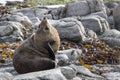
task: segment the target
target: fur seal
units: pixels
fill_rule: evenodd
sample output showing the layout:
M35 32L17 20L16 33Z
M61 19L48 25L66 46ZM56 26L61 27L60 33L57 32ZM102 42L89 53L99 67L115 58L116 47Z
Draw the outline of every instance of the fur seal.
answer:
M46 70L50 69L55 68L56 63L55 60L55 53L59 50L60 44L60 40L59 35L57 31L49 22L47 18L44 18L39 26L38 30L30 37L26 40L16 49L14 54L13 57L13 65L15 69L18 73L25 73L37 71Z

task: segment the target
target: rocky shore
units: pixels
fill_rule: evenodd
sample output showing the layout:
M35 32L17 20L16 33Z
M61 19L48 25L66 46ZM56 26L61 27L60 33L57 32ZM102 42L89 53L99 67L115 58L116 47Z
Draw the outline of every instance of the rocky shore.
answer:
M0 6L1 11L0 12L0 46L0 80L119 80L120 78L120 39L119 41L120 35L120 25L119 27L120 21L120 6L119 2L103 2L103 0L80 0L82 1L67 4L67 5L59 7L30 7L18 9L12 8L8 8L4 6ZM58 51L56 55L56 59L58 63L58 66L54 69L47 70L28 73L26 74L18 74L14 68L12 64L12 56L16 47L33 33L37 30L39 24L44 17L47 17L52 25L57 29L61 39L61 42L60 51Z

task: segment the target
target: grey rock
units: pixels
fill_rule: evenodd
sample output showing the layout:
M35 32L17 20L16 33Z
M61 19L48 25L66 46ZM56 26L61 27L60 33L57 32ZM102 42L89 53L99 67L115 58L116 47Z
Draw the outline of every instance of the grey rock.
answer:
M97 35L94 31L87 28L85 30L87 35L92 38L97 39L99 37Z
M62 18L64 19L56 20L52 20L50 21L53 26L57 29L59 34L62 39L68 39L74 41L85 41L86 39L85 35L86 35L85 29L84 28L81 22L76 20L77 19L71 18Z
M48 19L52 19L52 15L48 13L49 11L49 9L41 7L36 7L32 8L24 8L17 10L17 12L21 12L22 13L26 16L28 16L31 21L34 22L34 18L37 17L41 20L45 17L50 18Z
M87 1L90 8L91 13L102 11L106 13L106 11L103 0L85 0Z
M109 16L107 20L109 24L110 28L111 29L115 29L115 25L113 16Z
M76 77L71 80L82 80L82 78L78 77Z
M14 76L13 78L13 75L7 72L0 72L0 80L13 80Z
M42 71L41 71L29 73L16 76L13 80L67 80L63 75L61 72L61 69L59 68L55 69L48 70Z
M120 72L111 72L107 73L103 73L102 76L104 76L106 79L111 80L120 80Z
M33 24L30 19L26 16L19 12L16 12L11 15L6 15L2 16L0 20L3 21L14 21L19 22L24 26L25 26L26 29L33 29L34 28Z
M63 66L72 64L76 63L79 56L81 56L82 52L82 50L78 49L71 48L71 49L64 50L62 51L58 51L56 55L57 61L58 59L58 64L59 66Z
M29 17L31 21L31 18L36 17L35 14L36 16L35 9L33 8L21 8L23 9L19 9L15 12L20 12L24 14L24 15Z
M115 29L111 29L106 31L100 36L98 37L100 38L107 37L116 38L120 38L120 31L119 31Z
M19 36L23 37L23 33L22 33L25 29L25 27L21 24L18 22L7 21L3 21L1 22L0 23L0 36L6 36L13 35L19 37Z
M119 41L120 37L120 32L119 31L115 29L111 29L111 30L106 31L100 36L99 37L100 40L104 41L109 45L112 47L116 46L120 46L119 42L120 44L120 39Z
M113 19L114 17L115 28L118 30L120 30L120 21L119 23L120 19L120 6L117 6L113 11Z
M35 16L39 18L41 20L45 17L49 18L47 19L52 19L52 15L50 14L48 14L48 9L44 8L38 8L40 7L36 8L38 7L34 8L35 12L34 10L35 14Z
M70 65L70 67L74 68L77 72L79 74L85 75L86 76L90 76L94 78L102 78L104 77L91 73L93 72L89 72L91 71L83 66L74 65Z
M59 19L64 18L66 14L65 9L66 11L66 7L59 7L59 8L51 10L51 13L50 14L52 15L52 19L58 20Z
M85 16L91 13L94 13L95 15L99 15L103 17L104 18L108 17L107 16L106 13L106 9L104 5L103 0L81 0L81 1L69 4L66 6L66 17L75 16Z
M75 16L84 16L89 14L90 13L90 9L88 4L86 0L84 0L74 3L68 4L66 7L67 9L66 13L66 17Z
M74 79L72 78L76 77L76 70L72 69L74 68L68 67L62 67L61 69L61 73L68 79Z
M61 51L58 51L57 57L58 56L60 55L58 54L66 54L70 62L72 62L73 60L73 62L77 60L80 55L81 57L82 51L83 50L77 49L72 48L70 49L65 50Z
M101 38L99 39L103 41L106 43L111 47L120 46L120 39L118 38L106 37Z
M101 11L93 13L89 14L94 16L95 15L96 15L106 19L108 18L106 13L104 11Z
M119 4L115 2L105 2L105 4L104 2L105 6L111 9L116 8L118 5L119 7Z
M18 37L12 35L8 36L0 37L0 42L4 43L5 42L12 42L23 41L23 38L22 37Z
M85 16L87 17L82 17L81 21L84 27L87 28L88 28L94 31L98 34L100 34L107 30L109 30L109 25L107 21L103 18L99 16Z
M61 66L65 66L69 64L69 59L67 55L62 53L59 53L55 55L57 63L57 65Z
M14 76L18 75L18 74L14 68L13 65L12 61L9 61L4 64L0 64L0 72L6 72L10 73Z

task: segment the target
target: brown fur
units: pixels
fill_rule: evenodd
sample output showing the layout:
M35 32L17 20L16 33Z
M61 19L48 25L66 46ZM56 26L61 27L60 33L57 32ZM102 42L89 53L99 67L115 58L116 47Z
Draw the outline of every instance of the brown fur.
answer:
M44 19L41 23L38 29L35 34L34 34L20 45L15 51L13 58L13 63L14 67L18 73L26 73L36 71L45 70L50 69L55 67L55 60L54 60L50 57L51 55L49 51L45 47L47 42L50 42L50 44L52 48L54 53L56 53L59 49L60 44L60 40L57 30L51 25L47 19ZM53 57L55 56L53 55L52 55Z

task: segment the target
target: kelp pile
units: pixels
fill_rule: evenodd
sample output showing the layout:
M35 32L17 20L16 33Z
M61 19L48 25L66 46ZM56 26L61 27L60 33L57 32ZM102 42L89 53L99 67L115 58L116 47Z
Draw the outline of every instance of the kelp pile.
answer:
M93 41L93 42L78 43L76 43L68 41L63 41L62 40L60 49L62 50L72 48L77 48L82 49L83 53L82 52L82 56L80 56L78 60L80 63L81 64L86 64L90 65L97 64L115 64L113 65L118 64L120 63L119 59L120 55L120 47L117 46L113 48L109 47L106 43L97 39L96 39L94 40Z
M14 50L18 47L20 43L19 42L17 43L0 43L0 64L3 64L13 59L12 58L12 57L14 53Z
M80 63L81 64L87 65L88 63L88 65L99 64L119 64L120 62L120 47L118 46L112 48L108 46L105 42L98 40L94 40L93 42L77 43L69 41L61 41L61 42L60 50L63 50L73 48L77 48L82 49L82 53L83 52L81 56L79 56L78 60ZM12 43L1 43L0 46L0 63L5 63L7 61L11 60L15 49L19 46L21 42L16 42Z

